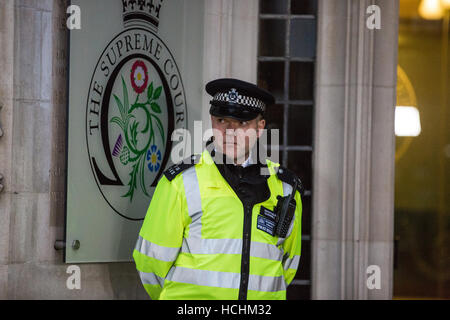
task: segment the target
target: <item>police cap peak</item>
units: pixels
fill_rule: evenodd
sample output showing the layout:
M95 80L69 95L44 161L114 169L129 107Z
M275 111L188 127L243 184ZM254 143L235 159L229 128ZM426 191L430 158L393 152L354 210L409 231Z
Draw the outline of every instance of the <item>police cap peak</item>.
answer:
M208 94L212 96L210 114L219 117L228 117L243 121L254 119L260 114L264 114L266 107L275 103L275 99L271 93L251 83L236 79L228 78L222 78L207 83L205 88Z

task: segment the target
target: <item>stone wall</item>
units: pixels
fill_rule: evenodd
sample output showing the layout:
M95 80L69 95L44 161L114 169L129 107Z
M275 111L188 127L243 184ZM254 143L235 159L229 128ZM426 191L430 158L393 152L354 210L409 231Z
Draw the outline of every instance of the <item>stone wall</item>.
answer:
M146 299L147 295L140 282L133 263L81 264L81 290L67 290L66 282L69 275L66 271L68 265L63 263L63 252L54 250L54 240L64 238L64 223L66 120L67 44L66 12L67 3L59 0L1 0L0 5L0 103L3 107L0 112L0 125L4 134L0 139L0 172L4 177L2 183L4 188L0 195L0 299Z

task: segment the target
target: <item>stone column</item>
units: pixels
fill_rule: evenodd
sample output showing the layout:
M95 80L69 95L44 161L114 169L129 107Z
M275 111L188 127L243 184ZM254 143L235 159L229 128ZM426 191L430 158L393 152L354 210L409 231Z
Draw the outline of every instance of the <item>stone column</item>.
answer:
M314 153L312 256L312 299L388 299L392 298L393 274L394 155L395 151L394 118L396 90L397 44L398 32L398 1L386 0L355 0L339 1L319 0L318 17L318 45L317 49ZM366 270L369 265L379 265L381 273L381 289L369 290L366 284L368 276ZM365 12L370 5L377 5L381 10L381 29L368 29L365 23L370 15Z
M259 0L206 0L205 5L204 54L204 82L219 78L231 77L251 82L256 83L257 71L257 53ZM210 97L204 94L202 117L204 123L210 123L209 112L209 103Z
M11 165L12 139L12 124L13 88L14 44L14 0L0 1L0 71L0 105L0 203L0 299L6 299L7 295L8 279L8 263L9 241L10 209L11 203Z

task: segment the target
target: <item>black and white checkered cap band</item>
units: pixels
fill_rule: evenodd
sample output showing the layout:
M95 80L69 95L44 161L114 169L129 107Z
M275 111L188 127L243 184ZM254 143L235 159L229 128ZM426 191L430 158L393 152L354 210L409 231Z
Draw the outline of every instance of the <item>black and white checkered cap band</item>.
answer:
M239 94L236 89L231 89L230 91L226 92L221 92L214 95L213 100L214 101L227 102L231 103L235 103L243 106L247 106L259 109L264 112L266 106L264 102L263 101L256 98L243 95Z

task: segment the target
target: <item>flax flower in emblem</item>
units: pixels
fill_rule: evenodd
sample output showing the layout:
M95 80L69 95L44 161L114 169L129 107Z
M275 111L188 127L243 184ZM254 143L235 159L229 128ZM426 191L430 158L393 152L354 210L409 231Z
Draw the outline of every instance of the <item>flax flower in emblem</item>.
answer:
M148 169L152 172L156 172L160 169L162 158L161 152L157 147L156 145L152 145L150 149L148 150L147 155L147 161L149 161L148 165Z

